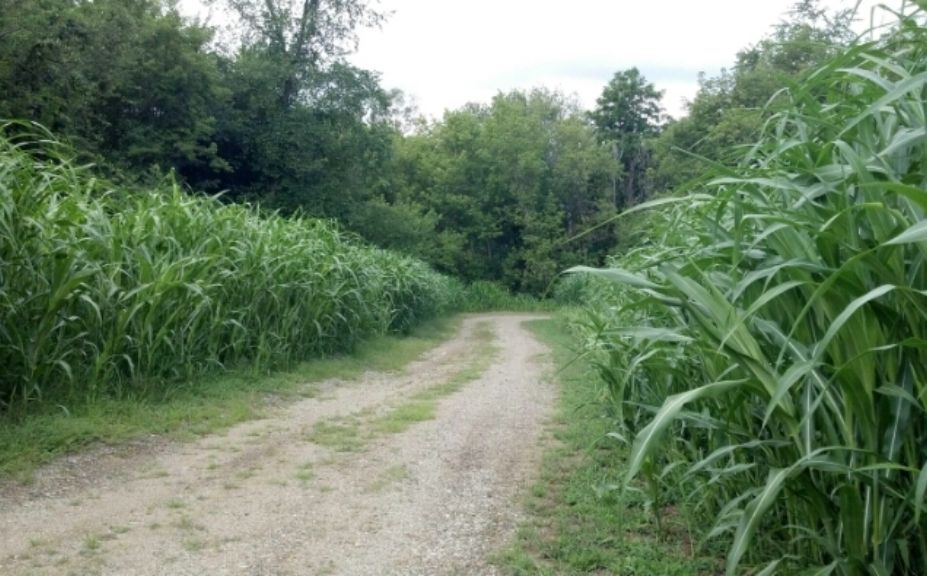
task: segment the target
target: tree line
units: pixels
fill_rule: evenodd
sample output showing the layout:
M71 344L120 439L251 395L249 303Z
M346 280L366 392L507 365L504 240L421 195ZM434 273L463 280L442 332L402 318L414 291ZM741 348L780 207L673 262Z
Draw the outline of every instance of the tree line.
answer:
M268 209L331 219L370 242L423 257L438 269L468 279L495 279L516 290L542 293L561 270L575 263L599 264L633 229L620 229L609 218L629 205L697 180L706 163L732 162L724 153L733 145L749 145L787 88L851 39L849 13L827 14L812 0L802 0L771 35L738 54L734 67L714 77L704 77L684 119L668 119L662 110L662 93L636 68L615 72L592 111L585 111L570 97L544 88L500 93L490 102L469 104L432 121L411 117L401 93L382 86L377 73L352 66L346 58L355 47L359 27L380 25L386 16L365 0L224 0L221 5L232 17L232 33L219 35L213 26L181 16L174 2L166 0L0 0L0 117L31 120L68 139L86 160L96 163L103 174L127 186L172 174L189 188L233 202L255 202Z

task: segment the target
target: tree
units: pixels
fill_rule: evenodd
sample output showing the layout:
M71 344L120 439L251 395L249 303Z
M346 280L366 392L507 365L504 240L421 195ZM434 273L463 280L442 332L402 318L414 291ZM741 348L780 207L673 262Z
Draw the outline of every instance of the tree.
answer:
M386 173L393 154L393 129L390 96L380 85L378 74L349 65L343 57L353 46L357 26L378 24L382 17L363 0L223 0L238 15L237 32L222 50L230 55L222 71L231 94L227 106L220 111L216 137L219 152L231 164L232 172L192 184L210 191L228 190L227 198L251 200L287 212L298 211L319 217L336 218L352 228L370 220L384 193L382 173ZM379 228L377 237L390 238L396 236Z
M227 0L228 4L240 18L244 26L240 35L244 47L265 53L278 77L277 88L281 106L292 107L306 86L314 84L314 74L344 57L356 43L356 29L361 26L379 25L385 16L373 9L366 0Z
M83 153L103 158L121 168L140 173L154 166L186 172L226 170L227 166L218 155L214 141L215 119L213 112L225 96L219 75L217 58L205 50L213 35L209 29L185 23L175 10L164 8L159 0L3 0L0 9L0 117L25 119L41 123L54 131L75 141Z
M646 147L646 139L658 134L663 116L661 105L663 92L647 81L637 68L617 72L598 98L596 107L589 115L597 129L600 139L611 144L614 157L623 169L622 197L618 193L617 178L613 183L613 201L615 206L626 205L638 201L646 196L643 176L647 170L648 154Z
M596 134L577 105L556 92L537 90L499 93L489 105L472 104L445 114L443 120L398 140L397 198L435 216L433 239L425 244L418 253L446 271L468 279L501 280L513 289L541 293L559 272L578 261L597 265L613 242L612 228L605 226L571 243L570 239L606 220L613 212L609 198L609 181L618 168L605 145L597 141Z

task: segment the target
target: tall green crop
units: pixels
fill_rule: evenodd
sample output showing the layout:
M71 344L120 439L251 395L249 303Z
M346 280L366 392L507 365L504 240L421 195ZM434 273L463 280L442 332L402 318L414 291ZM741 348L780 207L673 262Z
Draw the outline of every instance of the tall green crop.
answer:
M146 192L124 193L105 189L103 184L61 158L60 147L52 143L36 144L34 139L0 140L0 411L42 400L60 403L74 398L123 392L243 362L264 368L350 347L360 338L389 331L404 331L423 318L443 311L457 285L414 259L347 241L327 222L262 214L248 207L185 194L175 186Z
M856 46L785 94L793 104L769 120L763 139L745 156L741 165L696 194L651 202L649 242L613 260L611 268L592 272L611 281L586 288L590 311L584 333L599 362L620 434L632 440L627 479L641 478L651 487L659 511L661 498L677 499L714 522L704 535L727 542L727 573L794 573L856 575L924 574L927 558L927 211L927 36L920 13L906 19L883 41Z

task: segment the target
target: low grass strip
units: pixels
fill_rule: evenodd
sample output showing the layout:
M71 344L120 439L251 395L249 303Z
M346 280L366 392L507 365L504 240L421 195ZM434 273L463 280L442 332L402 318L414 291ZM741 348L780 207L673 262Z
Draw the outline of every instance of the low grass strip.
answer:
M428 387L393 407L387 413L371 418L366 418L364 413L347 417L321 421L314 426L307 439L315 443L332 449L337 452L354 452L364 449L370 441L385 435L402 433L417 423L434 419L440 400L460 390L464 385L477 379L488 369L499 352L491 326L488 322L481 322L474 329L473 337L474 346L464 367L455 373L445 382Z
M359 378L368 370L385 371L400 370L427 351L454 335L459 328L460 318L426 322L407 336L382 336L362 342L352 354L320 359L301 364L292 370L260 375L245 369L232 371L222 375L199 379L184 387L173 387L169 394L115 399L103 398L75 405L67 409L51 408L16 419L0 419L0 477L10 477L27 482L36 467L56 457L85 447L96 442L119 443L152 434L160 434L184 441L220 431L244 421L260 417L266 413L269 397L284 401L314 396L320 382L333 379L349 381Z
M589 574L657 574L669 576L699 576L719 573L719 560L694 554L684 519L670 510L664 511L662 529L657 527L645 506L646 498L638 492L617 490L623 476L626 450L605 436L611 430L610 421L603 415L595 376L588 365L579 360L570 348L571 336L559 319L531 321L525 325L551 348L558 371L555 376L561 390L559 413L550 430L555 441L545 455L541 476L526 498L527 517L519 529L516 542L497 556L496 564L508 573L518 575Z

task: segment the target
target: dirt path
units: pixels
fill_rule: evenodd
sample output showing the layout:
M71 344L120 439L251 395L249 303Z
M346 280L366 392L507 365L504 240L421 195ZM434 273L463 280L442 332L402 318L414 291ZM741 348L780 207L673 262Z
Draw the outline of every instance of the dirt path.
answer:
M524 315L486 315L467 318L459 334L398 374L369 374L356 383L330 386L325 394L280 409L270 418L251 422L189 444L150 443L134 448L95 452L63 460L43 470L28 488L3 488L0 494L0 574L217 575L370 575L495 574L487 558L511 537L520 510L519 496L534 476L540 453L538 438L554 400L554 390L543 382L545 348L520 326ZM433 398L434 418L391 430L399 416L428 407L422 398ZM497 351L491 359L479 341L490 328ZM322 429L334 433L334 440L319 440ZM466 379L467 372L487 366L485 370ZM461 389L446 388L456 380Z

